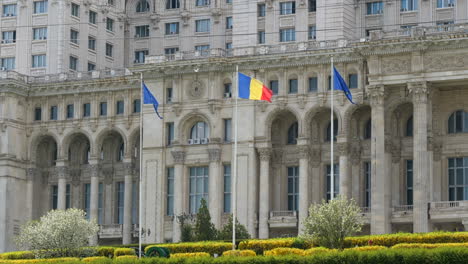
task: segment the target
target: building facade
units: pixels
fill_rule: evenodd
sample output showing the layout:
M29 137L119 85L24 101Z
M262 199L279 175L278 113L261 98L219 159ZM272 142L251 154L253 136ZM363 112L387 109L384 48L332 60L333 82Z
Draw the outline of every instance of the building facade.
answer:
M468 223L468 141L468 107L465 102L468 94L465 84L468 69L466 20L468 8L467 0L393 1L242 1L238 0L90 1L24 1L4 0L1 5L2 42L0 46L1 67L0 80L0 252L14 249L13 238L25 221L38 218L51 209L81 208L101 225L97 241L102 244L129 243L136 240L140 213L138 209L140 193L145 243L180 240L180 227L176 216L196 214L202 197L207 200L214 225L220 229L232 211L233 185L237 187L237 215L252 236L262 238L298 235L310 204L330 198L330 170L334 165L335 193L356 199L366 220L364 233L425 232L432 230L466 230ZM239 100L237 181L233 182L232 168L233 158L235 71L236 65L244 73L261 80L274 91L273 103ZM357 104L353 105L338 91L334 97L334 138L330 132L330 62L333 55L336 67L347 82ZM160 102L161 121L151 107L140 105L140 74ZM140 111L143 115L142 165L140 169ZM330 164L330 140L335 140L334 164ZM143 188L139 189L140 171Z

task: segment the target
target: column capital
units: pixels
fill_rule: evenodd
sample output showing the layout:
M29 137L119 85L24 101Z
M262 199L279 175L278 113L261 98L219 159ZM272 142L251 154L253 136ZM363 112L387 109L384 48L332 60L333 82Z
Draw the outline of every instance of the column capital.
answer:
M310 158L312 167L316 168L320 166L321 160L321 152L320 148L311 148L310 151Z
M337 150L337 154L338 152L339 156L346 156L348 153L349 147L347 142L340 142L342 143L338 143L336 144Z
M68 168L69 167L63 166L57 166L59 167L55 167L53 172L55 176L59 179L63 179L67 178L69 173Z
M309 146L305 145L301 145L297 147L299 148L298 149L299 159L308 159L309 157L310 151Z
M89 177L98 177L99 175L100 166L97 164L88 164L86 167L85 171L91 176Z
M132 163L128 162L124 162L126 163L123 163L124 176L132 176L133 172L133 168L134 170Z
M174 163L179 164L183 164L185 161L186 154L185 151L171 151L172 157L173 155Z
M216 162L220 161L221 155L221 150L219 149L208 149L209 161L212 162Z
M366 91L367 89L367 95L370 101L371 106L376 106L383 105L385 97L385 93L384 86L383 84L379 84L377 85L368 85Z
M351 162L354 165L358 165L360 161L361 157L361 147L359 143L351 143L349 146L349 150Z
M430 88L427 82L423 81L418 81L420 82L408 82L408 89L411 94L412 94L414 104L415 103L427 103L430 93Z
M28 181L33 181L35 177L37 177L39 174L39 170L36 168L27 168L26 171L26 177Z
M257 148L258 153L261 161L269 161L271 157L272 151L272 149L270 148Z

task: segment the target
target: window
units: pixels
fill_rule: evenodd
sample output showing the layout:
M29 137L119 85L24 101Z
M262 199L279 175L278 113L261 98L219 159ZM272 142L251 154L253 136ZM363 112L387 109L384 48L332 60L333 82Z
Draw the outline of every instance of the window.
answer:
M118 151L117 161L123 161L124 155L124 143L121 143L119 147L119 153Z
M91 113L91 104L89 103L84 103L83 106L83 117L90 117Z
M141 50L139 51L135 51L135 63L143 63L145 62L145 58L149 53L149 51L147 50Z
M280 32L280 42L296 41L295 40L295 30L294 28L291 28L287 29L281 29Z
M438 26L438 31L448 31L453 27L454 21L440 21L435 24Z
M175 48L165 48L165 55L172 55L178 52L179 50L177 47Z
M98 190L98 223L100 226L103 222L103 214L104 210L103 209L103 203L104 187L102 183L99 183Z
M314 25L310 26L309 25L308 32L308 39L311 40L315 40L316 38L316 26Z
M264 4L258 4L257 7L258 17L265 17L266 15L266 5Z
M349 74L348 77L349 88L351 89L355 88L358 88L358 74Z
M330 141L331 134L330 136L331 128L331 122L329 122L327 126L325 138L326 143ZM334 119L334 129L333 127L334 133L334 139L332 140L336 141L336 137L338 132L338 120L336 119Z
M309 0L308 3L308 11L311 12L316 12L317 2L316 0Z
M280 15L295 14L295 1L292 1L288 2L281 2L280 5Z
M87 184L84 184L84 198L83 196L84 202L83 200L84 206L84 210L86 214L86 219L90 220L90 201L91 191L91 187L89 183L85 183Z
M52 185L54 186L51 186L52 205L52 209L55 210L58 208L58 186L56 185Z
M48 13L48 1L46 0L42 0L44 1L35 1L34 4L34 14Z
M140 38L149 37L149 25L143 25L141 26L136 26L135 29L135 38Z
M273 92L274 95L277 95L279 90L279 81L277 80L271 80L270 83L270 88Z
M224 164L224 200L223 198L224 203L223 212L226 213L230 213L231 211L231 166L230 164L226 164L225 166Z
M192 126L190 133L190 139L205 139L209 137L209 128L207 124L207 123L200 121L201 122L197 122L194 126Z
M171 216L175 215L174 214L174 184L175 180L174 173L174 169L172 166L171 168L167 168L167 184L166 211L166 215Z
M141 111L141 103L140 99L135 99L133 102L133 113L140 113Z
M231 142L232 138L232 120L230 119L224 119L224 142L229 143Z
M406 124L406 131L405 135L408 137L412 137L413 135L413 116L410 116L407 121Z
M67 209L71 207L71 188L70 184L66 184L66 197L65 195L66 199L65 204L66 209Z
M441 8L454 7L455 5L455 0L437 0L437 8Z
M226 29L232 29L233 27L233 18L231 17L226 17Z
M78 44L79 32L75 30L71 29L73 30L70 30L70 42L75 43L73 44Z
M210 47L210 45L197 45L199 46L195 46L195 50L200 52L201 55L207 55L209 51Z
M78 5L74 3L72 3L71 6L71 15L77 17L79 17L79 5Z
M365 192L364 203L364 207L366 207L370 208L371 206L371 163L369 162L364 162L364 182L365 186L364 190Z
M367 15L383 14L383 2L370 2L368 3L367 4Z
M173 89L171 88L166 88L166 103L171 103L173 98Z
M265 44L266 39L265 36L265 31L259 31L258 34L258 43L261 44Z
M113 55L113 45L109 43L106 43L106 56L112 57Z
M66 110L67 108L66 118L69 119L73 118L74 116L74 105L72 104L68 104Z
M210 0L196 0L196 6L206 6L210 5Z
M175 9L180 8L180 1L178 0L166 0L166 9Z
M372 127L371 118L369 118L365 125L364 130L364 134L363 138L366 139L371 139L372 133Z
M232 4L232 0L226 0L226 3L231 4Z
M464 111L459 110L451 114L448 121L448 132L449 134L453 133L457 133L468 132L468 113Z
M225 83L224 86L224 98L231 98L232 96L232 83Z
M75 70L76 71L78 67L78 58L71 56L69 58L69 67L71 70Z
M190 167L190 184L189 205L189 214L197 214L200 207L202 197L208 202L208 167Z
M331 190L331 176L330 178L331 172L331 167L328 163L328 165L326 165L326 190L326 200L329 201L331 197L330 198ZM339 194L339 164L334 164L333 168L334 172L333 174L334 174L334 198Z
M110 18L107 18L106 21L106 29L109 31L114 31L114 20Z
M170 23L166 23L165 26L165 34L168 35L172 35L179 34L179 22L174 22Z
M137 3L136 10L137 13L148 12L150 11L150 3L149 5L148 1L144 0L141 0Z
M418 0L401 0L401 10L402 12L409 11L413 11L418 9Z
M117 205L116 220L117 224L123 224L124 206L124 193L125 183L123 182L117 182L116 185L116 190L117 200L116 198Z
M2 58L1 61L1 67L5 70L10 70L15 69L15 57L11 57L7 58Z
M15 16L17 15L16 10L17 5L15 4L6 4L8 5L3 5L3 16L6 17Z
M6 31L2 32L2 43L15 43L16 41L16 31Z
M43 40L47 39L47 29L46 27L43 27L39 28L34 28L33 31L33 40Z
M91 36L89 36L88 39L88 49L92 50L96 50L96 38Z
M406 160L406 201L407 205L413 205L413 160Z
M107 4L110 5L114 6L112 5L114 5L114 0L107 0Z
M167 135L167 144L168 146L172 145L172 144L174 140L174 123L172 122L168 123L166 123Z
M97 13L93 11L89 11L89 23L93 24L97 24Z
M50 109L50 120L57 120L57 106L51 106Z
M309 77L308 82L308 87L309 87L308 91L311 92L317 92L318 90L318 78L316 77Z
M46 55L33 55L32 58L32 68L46 67Z
M298 122L295 122L289 127L288 132L287 144L297 144L298 130Z
M227 44L226 42L226 50L228 50L232 49L232 42L228 42Z
M196 20L196 32L210 32L210 19L203 19L201 20Z
M95 71L96 69L96 65L94 63L88 62L87 68L88 72Z
M296 94L298 91L298 80L296 79L290 79L289 82L289 94Z
M458 158L448 158L448 165L449 185L448 183L449 191L449 200L451 201L468 200L468 157L462 157Z
M296 166L292 167L288 167L288 210L291 211L296 211L300 208L298 207L299 193L299 168Z
M116 113L117 115L121 115L124 114L124 101L122 100L120 100L116 102Z
M36 107L34 113L34 120L37 121L41 121L42 117L42 111L40 107Z

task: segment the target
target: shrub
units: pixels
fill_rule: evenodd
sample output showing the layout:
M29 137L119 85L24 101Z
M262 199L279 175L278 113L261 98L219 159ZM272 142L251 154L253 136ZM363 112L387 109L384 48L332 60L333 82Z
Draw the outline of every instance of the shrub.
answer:
M179 253L171 254L170 258L185 258L202 257L210 257L210 254L206 252L193 252L191 253Z
M0 255L0 259L12 260L15 259L34 259L35 257L34 253L30 251L17 251L15 252L9 252L1 254Z
M114 256L114 252L116 248L114 247L98 247L97 251L97 255L111 258Z
M106 257L101 256L97 256L95 257L90 257L84 258L83 257L82 262L91 263L100 263L98 264L107 263L112 263L112 260Z
M212 222L211 221L211 217L209 211L207 207L206 200L202 198L200 207L196 216L196 221L194 229L195 235L197 241L207 241L216 239L217 235L217 231Z
M121 260L137 260L138 258L137 256L131 255L122 255L120 256L116 256L116 258L114 259Z
M354 237L346 237L345 242L346 247L364 246L368 245L368 241L372 241L372 245L378 245L383 246L390 247L397 244L406 243L468 243L468 232L459 232L455 233L445 232L434 232L430 233L413 233L415 234L405 233L388 234L380 235L373 235Z
M227 225L226 223L221 230L218 235L218 239L223 240L228 240L232 239L233 214L230 215ZM236 239L249 239L250 235L247 230L245 226L239 223L239 222L236 217Z
M114 255L115 257L124 256L135 256L136 254L134 249L130 248L116 248L114 251Z
M264 252L264 256L277 256L292 255L296 255L303 256L304 254L304 250L295 248L274 248L276 249L269 250Z
M360 247L348 248L343 251L371 251L387 249L387 247L381 246L362 246L364 247Z
M406 249L413 248L430 249L441 248L445 248L450 247L448 248L461 247L468 247L468 243L438 243L434 244L424 243L403 243L392 246L392 249Z
M222 256L230 256L241 257L256 256L256 253L252 250L231 250L223 252Z
M262 255L264 251L269 250L276 248L283 247L290 247L292 246L294 242L294 238L281 238L283 239L278 239L260 240L256 239L243 241L241 242L240 243L238 248L241 250L249 249L255 251L257 255Z
M337 250L325 248L326 247L315 247L317 248L312 248L305 250L304 251L304 256L310 256L325 253L336 252Z
M164 244L151 245L145 248L145 255L151 247L163 247L168 249L171 253L171 255L174 253L187 253L202 252L206 252L212 255L216 254L221 255L225 251L232 249L232 244L227 242L190 242L186 243Z

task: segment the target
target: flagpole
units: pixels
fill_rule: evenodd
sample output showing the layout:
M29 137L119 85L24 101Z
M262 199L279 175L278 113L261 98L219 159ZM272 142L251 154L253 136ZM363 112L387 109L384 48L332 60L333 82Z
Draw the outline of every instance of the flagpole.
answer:
M331 123L330 138L331 144L330 157L331 161L330 170L330 200L334 200L334 59L332 55L331 58L331 88L330 86L331 92L331 110L330 114L331 118Z
M238 106L239 84L239 77L238 79L239 72L239 68L236 64L236 74L235 78L236 82L235 99L235 113L234 111L235 118L234 141L234 151L233 155L234 157L233 163L232 174L233 178L231 182L232 183L232 190L233 200L232 204L233 206L232 210L233 214L232 233L232 250L236 250L236 243L235 245L236 237L236 214L237 208L236 201L237 197L236 193L237 185L237 144L238 138L237 140L238 134Z
M140 136L139 149L140 153L139 168L139 252L138 256L141 260L141 253L142 245L141 241L142 235L142 205L141 207L142 201L142 186L143 156L142 150L143 136L143 74L144 73L140 72Z

